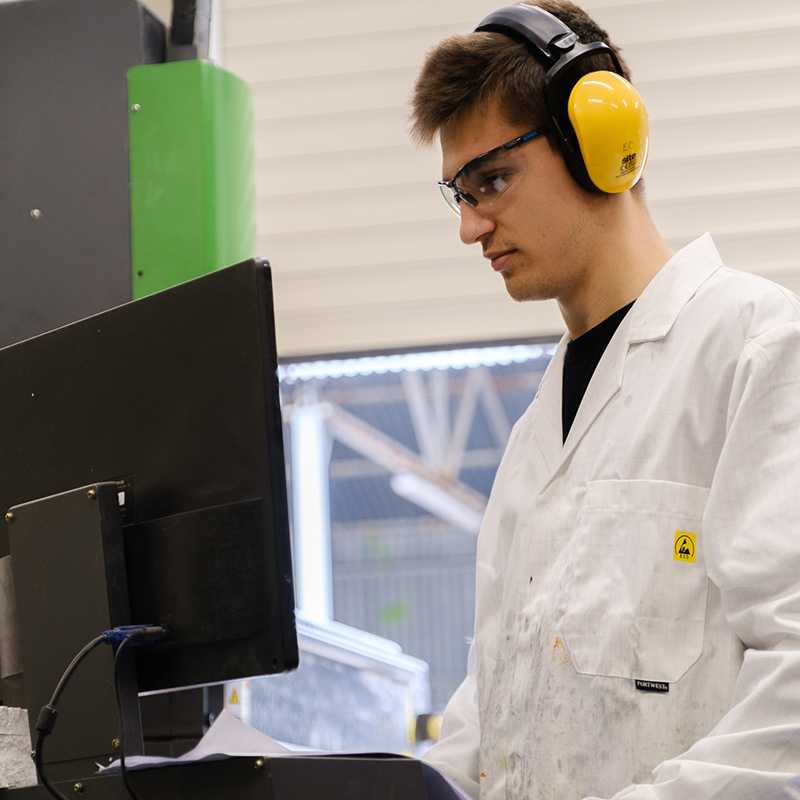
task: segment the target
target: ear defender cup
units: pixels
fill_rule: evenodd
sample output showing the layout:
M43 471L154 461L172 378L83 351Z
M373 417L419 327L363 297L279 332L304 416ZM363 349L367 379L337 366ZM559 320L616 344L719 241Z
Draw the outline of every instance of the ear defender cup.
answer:
M624 77L609 71L596 71L583 76L579 79L570 93L567 105L568 117L574 131L586 171L593 185L605 193L614 194L623 192L633 187L641 178L647 158L649 145L649 125L646 107L639 93Z

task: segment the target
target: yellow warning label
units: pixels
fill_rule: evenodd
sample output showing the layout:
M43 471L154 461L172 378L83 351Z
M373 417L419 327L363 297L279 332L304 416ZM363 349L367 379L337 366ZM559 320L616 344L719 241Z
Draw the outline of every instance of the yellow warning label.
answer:
M234 705L239 705L239 698L237 690L233 689L229 699L229 704Z
M697 534L687 531L677 530L675 534L673 554L676 561L683 561L692 563L696 562Z

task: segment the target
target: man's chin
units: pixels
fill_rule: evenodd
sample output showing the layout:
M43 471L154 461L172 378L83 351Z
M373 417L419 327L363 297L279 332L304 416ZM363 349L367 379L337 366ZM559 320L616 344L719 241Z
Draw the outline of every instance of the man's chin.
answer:
M517 302L551 299L553 295L545 291L542 287L532 286L518 279L515 279L514 273L504 274L506 289L510 297Z

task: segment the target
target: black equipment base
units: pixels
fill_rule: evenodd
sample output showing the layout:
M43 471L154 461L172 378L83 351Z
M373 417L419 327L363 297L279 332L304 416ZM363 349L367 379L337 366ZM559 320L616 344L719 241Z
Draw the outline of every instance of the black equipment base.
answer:
M321 798L335 798L339 800L434 800L435 795L428 791L422 766L418 761L400 758L318 757L298 757L285 758L261 758L243 757L138 770L129 772L129 780L134 790L142 800L314 800ZM55 783L61 794L95 800L130 800L118 773L113 775L100 775L80 780ZM50 800L50 796L42 786L0 791L3 800Z

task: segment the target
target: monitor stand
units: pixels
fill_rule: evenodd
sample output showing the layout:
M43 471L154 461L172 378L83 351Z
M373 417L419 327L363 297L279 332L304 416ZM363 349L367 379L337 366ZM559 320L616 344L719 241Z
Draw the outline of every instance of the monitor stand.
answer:
M61 675L79 649L107 629L131 623L122 527L123 517L119 494L125 486L116 482L102 482L14 506L6 515L15 587L19 647L23 669L24 700L29 712L32 743L36 741L35 723L40 708L48 703ZM111 647L103 644L90 653L73 674L58 704L58 722L44 749L48 778L68 780L92 773L96 765L119 755L119 730L123 730L126 755L144 753L133 648L124 649L120 663L119 687L123 718L118 714L113 677L113 653Z

